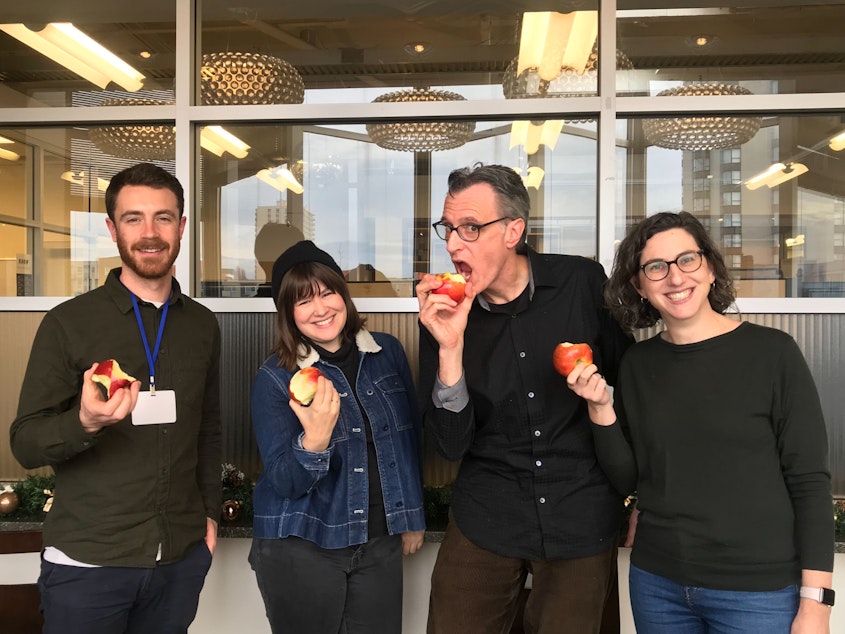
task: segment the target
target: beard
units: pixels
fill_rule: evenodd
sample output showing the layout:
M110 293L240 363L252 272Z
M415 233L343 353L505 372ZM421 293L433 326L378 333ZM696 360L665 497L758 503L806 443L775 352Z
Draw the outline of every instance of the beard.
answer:
M171 275L173 265L180 252L180 243L178 239L173 245L161 240L152 240L142 241L131 246L118 235L116 243L122 263L140 277L146 279L159 279ZM136 252L146 248L164 248L159 259L139 257Z

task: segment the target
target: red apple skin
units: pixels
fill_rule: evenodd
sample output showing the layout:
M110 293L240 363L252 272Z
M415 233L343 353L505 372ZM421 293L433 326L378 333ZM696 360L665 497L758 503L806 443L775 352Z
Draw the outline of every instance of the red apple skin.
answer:
M447 294L453 301L458 302L462 301L465 295L466 280L461 274L447 272L435 275L438 280L442 281L442 285L431 292L435 294Z
M589 344L564 342L556 345L553 355L553 364L557 372L566 377L577 365L582 364L587 365L593 363L593 353Z
M310 366L299 370L292 376L289 385L289 392L292 399L296 402L304 406L309 406L315 395L317 387L317 381L319 377L324 376L322 372L316 367Z
M115 359L109 359L98 364L92 376L92 380L103 385L106 389L109 399L120 389L127 387L137 379L125 373Z

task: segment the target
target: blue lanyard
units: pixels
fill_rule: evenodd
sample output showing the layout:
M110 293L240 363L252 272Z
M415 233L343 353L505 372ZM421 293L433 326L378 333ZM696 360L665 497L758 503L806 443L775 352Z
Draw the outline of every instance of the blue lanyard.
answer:
M164 328L169 306L169 302L164 302L161 320L157 334L154 350L151 352L143 324L138 304L137 298L133 292L131 295L134 312L138 323L148 362L149 372L150 395L155 396L155 364L160 348Z

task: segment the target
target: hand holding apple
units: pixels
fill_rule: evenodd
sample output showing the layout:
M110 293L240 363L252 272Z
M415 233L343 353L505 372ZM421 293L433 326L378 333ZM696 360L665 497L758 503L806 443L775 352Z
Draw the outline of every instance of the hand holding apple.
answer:
M566 377L570 374L575 367L580 364L587 365L593 363L593 353L591 347L586 343L575 343L565 342L557 345L554 350L553 355L553 364L557 372Z
M98 364L91 378L95 382L104 386L107 394L107 398L111 399L117 390L127 387L137 379L123 371L118 362L114 359L109 359Z
M465 295L466 279L460 273L454 273L446 272L435 275L436 279L442 282L441 286L433 290L432 293L437 294L444 294L449 296L453 301L458 302L462 301Z
M310 366L299 370L292 376L289 386L289 392L292 399L303 406L308 406L313 400L317 390L317 381L319 377L324 376L322 372L316 367Z

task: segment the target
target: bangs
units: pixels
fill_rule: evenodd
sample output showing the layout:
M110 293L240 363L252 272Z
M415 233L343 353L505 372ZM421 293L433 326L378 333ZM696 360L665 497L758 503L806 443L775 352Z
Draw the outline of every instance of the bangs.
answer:
M320 285L334 292L342 294L344 279L327 266L319 263L309 263L295 266L284 278L293 303L312 298L320 293Z

